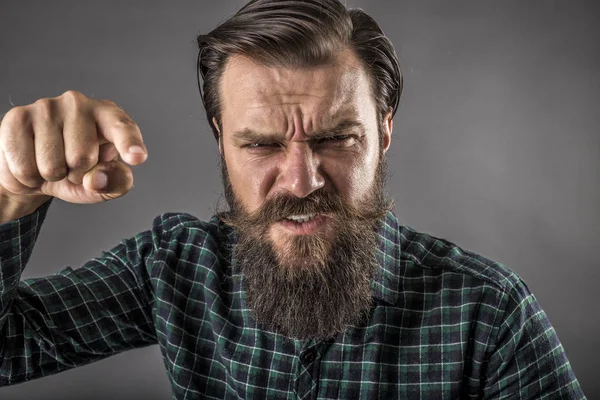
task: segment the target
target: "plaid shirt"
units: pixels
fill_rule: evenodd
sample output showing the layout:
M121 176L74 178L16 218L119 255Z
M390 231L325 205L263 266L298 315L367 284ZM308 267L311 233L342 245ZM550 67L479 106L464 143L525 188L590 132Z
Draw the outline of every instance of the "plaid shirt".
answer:
M258 327L247 306L242 278L235 268L235 255L229 252L236 240L235 232L215 218L205 223L186 213L166 213L155 218L151 229L126 240L76 269L68 268L45 278L20 280L52 200L30 215L0 225L0 362L0 386L18 383L84 365L130 349L159 344L175 399L260 399L323 399L327 398L356 399L464 399L580 399L585 398L554 329L523 281L506 267L444 241L400 225L393 213L388 213L379 229L378 272L372 282L373 304L369 321L361 326L350 326L334 339L322 342L291 340Z

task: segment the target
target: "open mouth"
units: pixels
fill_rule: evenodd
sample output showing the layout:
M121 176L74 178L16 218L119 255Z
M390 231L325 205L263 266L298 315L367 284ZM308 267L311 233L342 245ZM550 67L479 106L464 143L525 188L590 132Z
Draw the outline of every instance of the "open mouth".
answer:
M305 214L301 215L291 215L286 218L285 219L298 223L302 223L310 221L314 219L317 215L318 214Z
M320 214L298 214L296 215L291 215L279 221L278 224L285 228L288 231L294 234L305 235L314 233L326 225L329 219L326 215Z

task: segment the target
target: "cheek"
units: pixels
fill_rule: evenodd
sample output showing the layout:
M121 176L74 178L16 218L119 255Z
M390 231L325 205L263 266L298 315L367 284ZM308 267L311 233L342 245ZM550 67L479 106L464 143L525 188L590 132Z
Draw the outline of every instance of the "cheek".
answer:
M323 163L327 176L335 188L335 190L349 201L356 204L366 196L372 187L375 175L378 160L375 151L367 151L348 158L333 160L328 160Z
M263 203L277 175L277 166L275 162L257 161L246 161L233 159L228 162L228 170L232 187L234 192L246 211L251 213L259 208Z

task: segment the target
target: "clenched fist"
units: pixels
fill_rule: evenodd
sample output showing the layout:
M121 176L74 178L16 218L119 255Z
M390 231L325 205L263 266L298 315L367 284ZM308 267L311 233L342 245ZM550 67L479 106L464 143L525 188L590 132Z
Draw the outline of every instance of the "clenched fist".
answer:
M3 117L0 127L0 193L3 199L10 199L11 204L30 204L39 206L52 197L59 198L67 202L83 204L96 203L120 197L133 187L133 175L128 165L139 165L147 159L147 152L138 125L112 101L91 99L76 91L69 91L57 97L41 99L30 105L14 107Z

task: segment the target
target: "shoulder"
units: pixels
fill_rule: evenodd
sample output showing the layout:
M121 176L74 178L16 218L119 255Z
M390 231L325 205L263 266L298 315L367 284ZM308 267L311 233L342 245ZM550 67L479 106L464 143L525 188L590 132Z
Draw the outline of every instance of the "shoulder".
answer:
M432 296L441 296L446 302L463 307L465 302L481 310L477 314L478 319L485 322L485 326L497 330L504 326L509 330L519 330L527 324L535 324L534 329L548 330L550 325L535 297L521 277L509 267L485 256L466 249L448 240L427 234L406 226L398 226L402 263L405 269L402 273L410 278L403 284L417 288ZM413 281L419 281L421 286L414 286Z
M398 226L398 233L402 259L423 273L456 274L463 275L469 281L473 283L485 284L492 287L505 294L512 292L514 288L524 285L522 279L511 269L500 262L491 259L483 255L466 249L448 240L419 231L407 226Z
M212 219L208 221L204 221L193 215L185 212L167 212L156 216L153 220L153 227L159 228L162 232L171 233L183 230L197 230L208 234L216 232L218 221Z
M159 215L153 219L152 227L153 235L161 240L160 247L172 248L173 246L184 247L194 246L204 248L218 248L221 244L227 240L227 231L224 225L215 216L208 221L204 221L191 214L184 212L167 212Z

